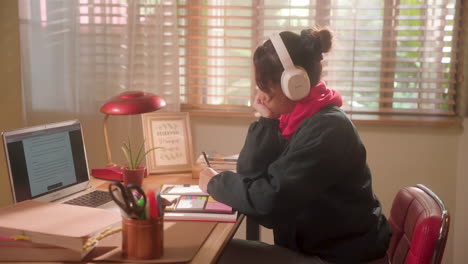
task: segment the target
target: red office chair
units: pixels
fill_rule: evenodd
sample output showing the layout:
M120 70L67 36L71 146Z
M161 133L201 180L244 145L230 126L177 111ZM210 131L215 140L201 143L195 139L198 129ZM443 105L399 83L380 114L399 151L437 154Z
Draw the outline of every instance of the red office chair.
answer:
M449 214L440 198L428 188L423 185L419 184L413 187L407 187L400 190L395 198L393 202L389 220L389 223L393 233L387 253L389 262L393 264L440 264L442 259L448 235L449 225Z

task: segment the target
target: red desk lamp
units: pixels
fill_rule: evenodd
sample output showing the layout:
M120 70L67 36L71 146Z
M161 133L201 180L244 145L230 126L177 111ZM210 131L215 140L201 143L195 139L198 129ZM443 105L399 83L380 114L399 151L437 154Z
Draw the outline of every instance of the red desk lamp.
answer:
M166 103L164 99L154 94L140 91L127 91L109 99L100 109L101 112L105 114L103 127L107 159L107 164L105 168L100 168L92 169L91 174L94 177L109 180L113 180L122 181L122 172L121 167L112 162L111 153L108 140L107 127L107 120L110 115L132 115L146 113L155 111L165 107Z

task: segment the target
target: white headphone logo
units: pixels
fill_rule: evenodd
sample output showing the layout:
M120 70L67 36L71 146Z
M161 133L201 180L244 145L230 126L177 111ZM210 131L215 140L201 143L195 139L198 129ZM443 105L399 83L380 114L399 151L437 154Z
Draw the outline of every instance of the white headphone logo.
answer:
M282 90L286 97L292 100L296 101L305 98L309 94L310 88L310 81L306 71L302 67L294 65L290 56L279 34L280 33L274 33L269 37L278 55L284 69L281 78L281 86Z

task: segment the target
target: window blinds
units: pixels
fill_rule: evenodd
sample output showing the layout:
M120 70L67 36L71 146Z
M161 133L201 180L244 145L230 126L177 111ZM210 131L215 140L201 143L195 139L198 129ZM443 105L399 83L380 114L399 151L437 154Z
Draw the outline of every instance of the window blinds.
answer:
M175 1L169 0L79 0L78 8L79 12L78 49L81 87L86 90L93 89L97 92L97 96L104 95L116 90L141 90L155 93L163 97L168 103L167 110L179 111L178 41L176 19L176 6Z
M256 31L253 18L255 13L251 3L247 1L213 1L189 0L181 2L178 6L178 23L180 42L180 66L181 99L182 103L198 106L203 105L248 105L250 101L252 85L252 69L251 64L252 50L255 42L254 38Z
M273 32L288 30L298 33L303 29L315 26L326 26L334 32L334 45L331 52L325 56L323 78L330 88L340 91L344 99L344 110L354 114L390 114L436 116L455 116L457 44L458 17L456 13L456 0L296 0L263 0L241 1L217 0L181 0L178 5L178 24L180 43L181 100L187 107L196 108L203 107L236 109L234 106L250 106L255 89L252 65L252 52Z

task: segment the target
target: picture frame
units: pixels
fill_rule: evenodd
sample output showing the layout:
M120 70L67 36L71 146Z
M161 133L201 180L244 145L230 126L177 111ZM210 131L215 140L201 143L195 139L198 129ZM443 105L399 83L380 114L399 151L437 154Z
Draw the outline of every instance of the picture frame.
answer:
M148 174L154 174L180 172L188 172L192 170L193 160L193 151L190 125L189 114L185 112L175 112L171 113L148 113L142 115L142 122L145 141L145 151L155 147L161 147L148 153L146 157L146 163Z

